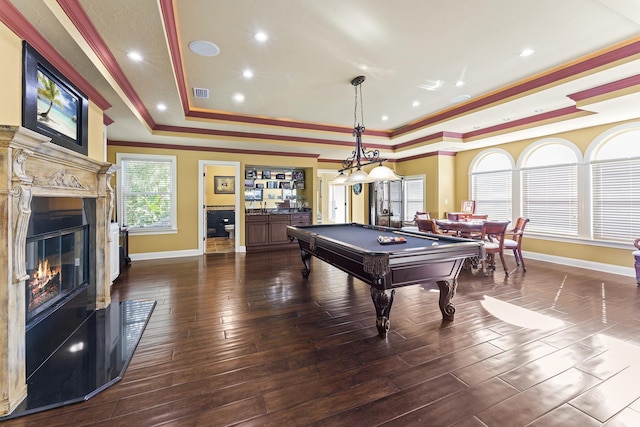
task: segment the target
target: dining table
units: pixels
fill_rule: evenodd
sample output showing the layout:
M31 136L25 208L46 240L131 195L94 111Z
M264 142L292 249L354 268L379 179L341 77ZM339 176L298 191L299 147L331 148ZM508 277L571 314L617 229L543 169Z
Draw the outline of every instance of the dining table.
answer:
M477 237L479 238L482 231L482 227L486 220L480 219L457 220L441 219L436 219L435 221L437 226L446 234L454 234L461 237Z

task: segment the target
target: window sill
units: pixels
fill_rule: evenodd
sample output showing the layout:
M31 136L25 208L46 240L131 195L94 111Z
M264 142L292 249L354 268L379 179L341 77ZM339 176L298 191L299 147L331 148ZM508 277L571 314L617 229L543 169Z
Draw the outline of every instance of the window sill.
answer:
M129 228L129 235L152 235L173 234L177 234L178 230L173 228L172 229L166 228L159 229L157 228Z

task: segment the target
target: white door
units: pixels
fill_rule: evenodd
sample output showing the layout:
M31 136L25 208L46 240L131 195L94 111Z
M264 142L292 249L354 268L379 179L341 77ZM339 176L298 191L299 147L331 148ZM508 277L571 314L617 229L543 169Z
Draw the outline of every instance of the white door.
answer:
M347 197L350 186L329 186L329 221L335 223L344 223L348 222L348 201Z

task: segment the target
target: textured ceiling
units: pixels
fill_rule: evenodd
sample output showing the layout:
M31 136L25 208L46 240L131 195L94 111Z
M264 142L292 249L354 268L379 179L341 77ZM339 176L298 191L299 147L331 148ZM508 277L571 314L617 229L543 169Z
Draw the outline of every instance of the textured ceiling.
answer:
M10 0L13 5L110 104L105 113L114 122L107 127L109 140L307 154L335 160L347 157L353 145L354 90L349 81L357 75L367 76L363 87L365 142L382 149L389 158L404 158L440 150L457 151L632 118L640 117L640 97L636 92L640 84L640 2L636 0L400 0L392 2L385 0L134 0ZM208 40L220 46L220 55L202 58L188 49L192 40ZM194 99L193 87L209 89L209 99ZM136 64L125 56L131 49L140 52L145 60ZM257 43L252 36L259 29L270 35L266 43ZM534 55L524 58L517 56L523 48L535 49ZM245 67L254 71L251 81L241 76ZM242 104L232 100L235 92L246 96ZM157 103L167 104L167 111L157 111ZM437 91L423 88L440 81ZM467 102L453 102L459 96L468 96Z

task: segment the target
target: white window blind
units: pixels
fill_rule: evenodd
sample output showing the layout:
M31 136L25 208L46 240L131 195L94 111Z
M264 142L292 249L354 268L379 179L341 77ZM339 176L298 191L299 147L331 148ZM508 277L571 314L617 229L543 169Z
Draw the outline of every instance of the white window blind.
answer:
M627 242L632 241L639 236L640 228L640 157L635 159L613 160L592 163L592 201L593 235L594 239Z
M490 219L501 220L512 220L512 170L498 171L473 173L471 177L472 181L472 199L476 201L476 213L481 214L486 214Z
M424 178L407 178L404 182L404 216L403 220L408 221L413 221L416 212L424 210Z
M144 156L122 155L119 160L121 169L119 183L121 187L121 194L120 207L122 224L130 227L131 231L150 231L171 230L176 228L175 199L175 156Z
M527 228L532 231L569 236L577 236L578 232L577 168L576 164L521 169L522 182L523 216L530 218L530 222Z

